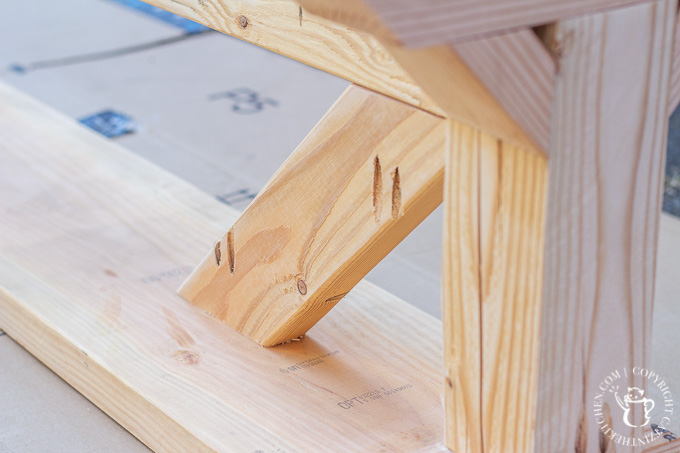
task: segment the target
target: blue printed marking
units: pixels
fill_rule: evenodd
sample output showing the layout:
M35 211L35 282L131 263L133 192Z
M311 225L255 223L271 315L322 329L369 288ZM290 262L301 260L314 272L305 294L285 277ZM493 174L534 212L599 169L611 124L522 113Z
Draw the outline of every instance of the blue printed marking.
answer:
M80 122L103 135L109 138L114 138L126 134L134 132L136 130L136 126L133 120L129 117L123 114L110 110L106 110L99 113L80 119Z
M109 0L111 1L136 10L177 27L183 30L188 34L195 34L211 30L209 28L185 18L139 0Z

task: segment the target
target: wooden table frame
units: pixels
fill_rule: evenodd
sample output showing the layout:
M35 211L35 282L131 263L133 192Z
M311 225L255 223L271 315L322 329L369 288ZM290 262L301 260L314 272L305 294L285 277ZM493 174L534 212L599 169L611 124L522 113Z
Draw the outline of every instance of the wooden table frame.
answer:
M240 216L226 214L179 181L70 125L58 115L0 86L0 94L7 104L0 116L20 137L0 133L0 146L11 158L0 188L21 195L23 159L32 158L37 170L27 180L37 187L48 181L65 201L53 209L39 198L40 188L19 197L24 214L10 202L3 211L17 223L0 246L0 312L3 329L149 445L160 450L211 451L232 441L234 449L255 448L264 442L273 449L294 450L331 423L309 417L295 439L283 437L285 408L306 406L295 399L297 387L280 377L298 371L286 361L341 355L346 365L362 371L377 354L389 356L364 377L368 386L391 374L401 355L423 368L403 371L428 389L420 406L415 396L404 396L403 406L430 421L439 396L433 388L444 386L446 447L458 452L618 451L619 440L602 434L591 408L600 381L615 369L648 366L656 253L668 116L680 101L680 42L676 0L574 0L431 2L356 0L341 3L322 0L150 0L155 5L353 82ZM444 375L433 385L431 322L401 304L397 316L385 313L396 299L358 282L442 201L445 205L443 277ZM182 229L195 228L180 246L157 261L181 263L216 230L215 221L225 229L178 291L200 309L171 297L166 288L148 288L148 305L138 303L144 289L136 267L124 278L124 255L140 249L143 273L155 268L157 255ZM376 439L344 439L342 429L361 434L367 415L336 417L339 428L322 433L328 442L348 451L370 444L398 450L426 444L427 451L440 451L428 428L403 434L402 443L384 444L383 432L401 424L398 416L381 425ZM111 200L111 212L94 208L82 211L86 229L62 213L99 203L124 178L134 189L121 189L134 204ZM605 406L603 416L618 433L635 439L644 435L641 427L628 427ZM339 394L314 382L306 383L310 401L334 403ZM165 220L139 233L126 219L148 222L139 212L151 212ZM72 234L96 232L104 224L100 248L82 245ZM83 267L90 285L61 286L62 277L79 274ZM343 386L350 377L335 366L322 378ZM339 302L348 323L322 319ZM393 351L401 337L415 333L422 342ZM217 385L221 372L237 383L243 394ZM296 341L318 322L320 340ZM36 226L62 218L52 237ZM216 433L221 417L233 424L229 436ZM369 398L357 396L338 402L343 410ZM167 187L173 208L168 215L160 213ZM625 384L645 389L645 379L632 375ZM348 336L346 351L324 349ZM382 390L383 397L408 388L410 384ZM165 389L177 389L174 402L164 401ZM204 315L203 311L234 328L228 329ZM90 187L89 170L101 180ZM194 398L212 412L204 416ZM63 152L45 146L56 140ZM128 307L137 310L125 325ZM64 176L80 168L73 182ZM380 306L371 311L372 296ZM261 348L233 331L267 347ZM39 244L41 256L30 253Z
M678 71L671 72L676 5L673 1L536 2L524 12L489 1L470 3L473 12L443 1L418 9L409 2L356 1L339 7L322 1L280 2L178 3L159 0L151 2L217 29L341 76L387 97L353 86L342 96L185 283L179 293L263 345L271 346L303 335L441 201L443 173L445 211L443 276L447 444L457 452L506 451L595 451L598 426L586 410L596 391L594 384L616 366L645 366L649 353L655 257L668 115L678 103ZM307 203L312 181L325 186ZM445 160L437 152L445 142ZM473 17L474 28L461 18Z

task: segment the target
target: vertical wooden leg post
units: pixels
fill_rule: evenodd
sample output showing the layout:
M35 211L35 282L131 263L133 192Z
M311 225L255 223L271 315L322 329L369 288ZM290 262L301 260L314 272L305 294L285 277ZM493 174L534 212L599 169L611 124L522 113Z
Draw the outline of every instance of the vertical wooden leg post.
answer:
M555 24L558 66L553 107L551 141L547 156L518 149L471 129L450 122L446 169L443 279L446 381L447 445L456 452L610 452L628 437L640 437L642 428L627 427L617 405L604 415L619 438L600 430L602 418L595 414L600 382L613 371L648 366L655 257L667 120L667 100L675 1L662 0ZM644 389L644 378L629 375L619 384Z
M539 326L545 200L547 177L547 158L540 153L524 151L476 130L450 122L445 199L443 283L444 308L443 313L446 375L447 445L456 452L509 451L529 451L532 432L524 428L530 426L535 405L536 363ZM500 430L486 430L486 426L500 426Z
M540 350L536 451L612 451L627 450L599 429L594 411L600 383L612 372L648 366L649 360L656 251L668 118L667 114L668 88L676 1L661 0L603 14L566 21L557 25L556 41L563 48L555 90L548 204L543 315ZM626 426L620 407L612 400L611 414L607 414L607 400L611 395L609 391L602 400L605 419L611 418L612 430L626 438L641 437L641 429ZM629 376L617 383L624 391L628 387L645 388L646 381L639 376ZM639 421L642 413L634 409L634 417Z

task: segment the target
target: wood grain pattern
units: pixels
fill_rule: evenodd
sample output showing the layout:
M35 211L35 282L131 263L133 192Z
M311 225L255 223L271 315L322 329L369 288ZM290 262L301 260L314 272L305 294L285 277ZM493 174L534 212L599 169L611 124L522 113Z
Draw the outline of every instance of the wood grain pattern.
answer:
M200 256L201 247L223 232L223 225L236 221L237 213L208 195L46 107L0 84L0 327L141 440L156 451L309 451L311 445L315 451L443 451L440 322L368 283L361 282L338 308L311 330L306 340L266 350L175 295L176 287Z
M468 66L467 62L450 46L442 45L417 50L394 46L387 46L388 51L401 63L404 68L414 79L438 104L448 118L481 130L491 135L501 138L506 142L530 150L545 152L525 130L517 123L522 117L514 118ZM515 107L515 111L523 110L522 104ZM487 61L494 61L492 56L484 57ZM542 57L550 59L545 54L541 53Z
M479 181L478 132L450 120L447 145L444 196L445 203L443 237L442 292L443 299L442 314L444 341L446 431L446 445L458 453L483 452L481 417L481 349L482 345L481 336L479 272Z
M446 116L479 128L529 149L536 147L545 152L549 143L553 79L555 68L554 60L530 28L514 29L510 31L469 41L450 43L445 41L437 42L438 46L428 49L405 49L385 24L384 18L393 14L392 8L413 8L419 22L413 26L429 30L429 23L437 18L426 14L431 4L391 2L380 10L384 17L379 16L361 0L342 2L330 2L326 0L302 0L301 4L312 13L335 23L341 23L355 30L362 30L378 38L402 66L442 109ZM440 6L444 9L455 8L480 7L480 2L464 4L460 1ZM481 85L471 79L467 69L481 81Z
M351 85L261 191L248 208L210 251L179 290L180 295L260 344L272 346L302 335L334 306L385 256L417 225L441 203L443 186L445 126L443 119L357 86ZM219 249L231 258L220 263L214 252Z
M533 450L533 419L535 415L538 348L542 294L542 279L548 168L546 156L536 153L532 153L482 135L480 139L479 158L480 175L479 216L479 270L481 326L482 424L484 450L490 452L528 452Z
M429 0L425 2L418 2L410 0L365 0L387 26L388 36L395 37L406 46L421 47L449 43L457 43L504 31L544 24L571 17L590 14L642 3L646 0L516 0L512 1L500 0Z
M339 76L367 88L418 107L439 116L446 116L476 127L525 148L534 149L541 137L526 133L522 128L527 123L523 113L514 118L513 114L533 109L524 105L533 103L529 97L516 97L506 104L506 97L500 104L470 70L462 59L447 45L421 50L405 49L383 34L380 41L374 37L384 28L380 18L360 0L332 3L316 0L299 3L289 0L276 1L272 0L237 1L213 0L149 0L150 3L218 30ZM533 37L534 43L522 45L522 50L531 52L540 73L552 61L541 48L537 53L538 40ZM484 59L490 62L500 55L489 54ZM478 52L491 52L483 45ZM530 69L525 67L520 70L530 75ZM516 43L507 45L514 48Z
M495 98L498 102L537 145L542 150L547 150L549 145L551 108L556 67L553 58L531 29L523 29L505 34L468 42L453 46L455 51Z
M544 155L518 149L479 131L451 122L448 150L445 202L443 282L444 310L443 315L446 376L447 446L457 452L532 452L533 432L530 428L534 416L540 312L547 170L547 161Z
M297 2L289 0L149 0L147 2L205 25L224 33L239 38L373 90L439 115L444 114L441 110L383 46L380 42L369 33L363 32L309 13ZM352 4L362 12L361 5ZM378 25L376 21L371 28L375 29Z
M536 451L599 451L599 431L592 409L599 383L610 373L623 367L646 366L649 357L656 250L663 167L667 128L667 105L675 7L675 1L655 1L643 5L558 23L555 37L562 49L556 85L549 167L550 171L538 391ZM624 424L620 414L612 420L614 430L624 436L639 433ZM643 388L645 383L636 377L621 384Z
M669 93L668 112L669 116L673 113L680 103L680 14L677 15L675 22L675 30L673 42L673 53L671 71L671 75Z

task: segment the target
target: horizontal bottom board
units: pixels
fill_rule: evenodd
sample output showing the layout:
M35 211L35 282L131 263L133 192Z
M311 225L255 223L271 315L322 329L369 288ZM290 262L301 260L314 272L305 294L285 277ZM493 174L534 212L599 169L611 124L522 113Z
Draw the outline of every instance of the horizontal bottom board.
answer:
M362 282L300 342L264 349L179 298L174 292L205 250L236 218L236 212L174 176L106 140L56 112L0 84L0 327L152 449L164 451L444 451L443 436L441 323L373 285Z

